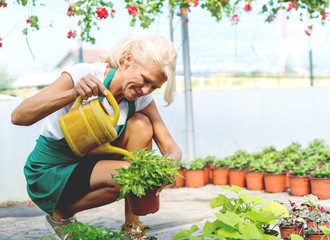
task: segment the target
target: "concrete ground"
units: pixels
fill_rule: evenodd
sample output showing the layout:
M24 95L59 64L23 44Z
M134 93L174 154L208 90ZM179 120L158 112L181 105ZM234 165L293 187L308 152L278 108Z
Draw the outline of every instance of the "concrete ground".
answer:
M151 229L147 233L148 236L154 236L161 240L169 240L181 230L188 229L194 224L200 227L202 227L207 219L211 221L215 219L214 214L217 210L209 207L210 200L222 193L228 197L236 195L232 192L222 189L215 185L209 184L201 188L165 188L160 195L160 210L154 214L141 217L140 220L146 225L150 225ZM13 240L38 239L51 236L49 232L44 225L44 213L36 206L27 206L25 203L5 208L0 208L0 240L8 239ZM95 226L101 225L114 230L119 230L124 221L124 200L119 201L106 206L84 211L77 214L77 219L81 222ZM302 200L302 197L295 197L290 195L289 192L269 194L263 191L250 191L243 189L241 193L247 193L251 195L257 195L265 199L277 200L284 204L290 210L289 199L297 202ZM330 200L319 200L319 203L330 210Z

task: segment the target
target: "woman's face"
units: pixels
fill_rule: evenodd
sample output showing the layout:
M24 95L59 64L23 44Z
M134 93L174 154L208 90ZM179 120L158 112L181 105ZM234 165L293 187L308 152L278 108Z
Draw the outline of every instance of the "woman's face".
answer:
M124 96L129 100L132 101L142 96L147 95L151 93L156 89L161 87L167 80L165 76L159 69L151 67L144 67L135 63L131 61L132 62L124 62L124 67L125 67L124 71L122 75L122 88Z

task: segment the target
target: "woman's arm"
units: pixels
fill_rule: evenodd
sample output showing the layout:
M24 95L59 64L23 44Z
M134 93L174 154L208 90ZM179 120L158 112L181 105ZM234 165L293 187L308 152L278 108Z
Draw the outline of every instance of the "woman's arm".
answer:
M97 95L101 92L106 95L106 90L102 83L98 79L91 75L88 75L80 80L75 87L71 76L67 73L63 73L56 81L35 95L25 100L12 112L11 116L11 120L13 124L18 125L24 125L26 126L31 125L42 119L52 113L58 110L71 103L76 99L78 95L82 95L83 99L87 99L93 95Z
M181 150L173 139L163 121L159 113L156 105L154 99L146 108L141 111L143 113L148 116L151 121L153 128L154 135L153 138L157 145L162 155L166 156L170 158L178 160L177 165L181 159L182 155L182 151Z

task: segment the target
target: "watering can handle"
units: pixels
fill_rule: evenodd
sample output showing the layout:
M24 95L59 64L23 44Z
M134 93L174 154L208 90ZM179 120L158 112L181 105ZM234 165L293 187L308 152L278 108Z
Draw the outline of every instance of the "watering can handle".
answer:
M120 112L120 110L118 104L112 94L108 89L106 89L107 91L106 99L107 99L109 103L112 107L114 111L113 117L109 116L110 120L114 126L116 126L119 118ZM81 105L82 103L82 97L83 96L79 95L73 104L70 110L71 111L75 109Z

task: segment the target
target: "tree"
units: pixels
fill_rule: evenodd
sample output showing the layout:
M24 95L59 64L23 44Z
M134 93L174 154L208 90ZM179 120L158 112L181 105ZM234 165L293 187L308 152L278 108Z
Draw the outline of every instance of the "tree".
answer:
M330 12L325 11L329 6L329 0L265 0L265 3L261 9L254 9L254 5L253 0L168 0L171 7L172 15L178 14L182 14L186 15L193 7L201 7L209 11L214 18L219 21L224 17L228 17L234 25L239 23L239 17L242 12L258 11L265 16L265 21L270 22L276 18L280 9L283 9L287 17L289 18L293 9L300 13L300 19L302 20L309 15L313 22L324 24L330 16ZM112 0L66 0L68 6L67 13L68 17L76 17L79 19L77 24L82 29L80 34L82 41L95 43L95 38L90 34L92 29L98 29L100 21L103 21L108 18L114 18L117 10L114 8L114 4ZM155 21L156 16L162 12L167 1L163 0L125 0L126 5L125 7L131 19L131 26L135 26L138 21L142 28L148 28L151 23ZM12 0L9 4L8 0L0 0L0 8L7 8L14 7L15 4L30 8L29 13L33 13L32 9L38 5L43 5L40 0ZM37 15L30 14L26 21L27 25L23 30L23 34L27 34L32 30L39 30L39 24ZM73 29L68 32L67 38L75 38L78 31ZM312 26L306 26L306 34L310 36ZM0 33L0 47L2 47L1 31Z

